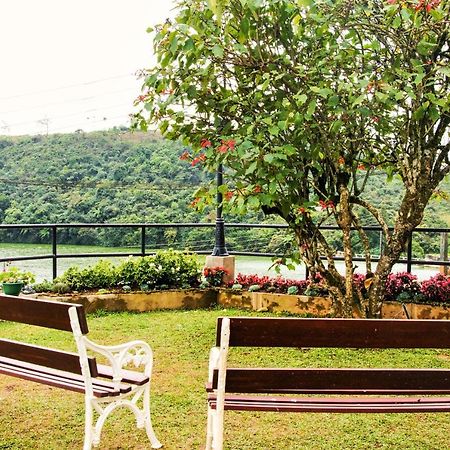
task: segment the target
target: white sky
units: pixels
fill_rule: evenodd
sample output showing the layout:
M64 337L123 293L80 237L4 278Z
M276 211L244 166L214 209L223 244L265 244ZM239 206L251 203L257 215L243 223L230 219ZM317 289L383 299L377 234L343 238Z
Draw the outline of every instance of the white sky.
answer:
M47 124L49 133L66 133L81 129L88 131L129 124L128 115L133 110L132 102L140 93L141 81L136 79L135 72L152 64L152 39L145 29L163 21L172 14L173 0L3 0L0 3L0 135L46 134Z

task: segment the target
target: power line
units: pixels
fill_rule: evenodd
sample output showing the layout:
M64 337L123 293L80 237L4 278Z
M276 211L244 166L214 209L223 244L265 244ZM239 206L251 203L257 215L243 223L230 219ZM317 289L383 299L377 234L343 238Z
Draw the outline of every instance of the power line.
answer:
M102 119L96 121L86 122L82 122L84 123L78 122L78 123L74 125L70 125L62 127L57 128L52 130L52 133L58 132L64 130L75 128L77 129L82 127L84 125L88 125L98 123L104 123L113 120L118 119L122 119L126 121L130 120L129 116L125 116L121 115L120 116L116 116L108 118L106 117Z
M120 104L112 105L105 107L93 108L86 110L68 114L48 117L50 121L54 121L59 119L81 115L90 113L94 112L98 112L112 109L129 107L133 106L129 103L125 104ZM36 120L27 121L18 123L8 124L7 123L8 127L13 127L30 124L36 123Z
M131 92L135 90L128 88L129 89L118 90L104 93L81 98L76 98L55 102L40 105L36 105L26 108L26 112L27 111L35 109L44 108L57 105L72 103L89 101L97 98L124 92ZM25 108L19 108L19 109L7 111L1 111L0 114L4 115L19 112L24 112Z
M150 183L136 183L132 184L114 181L98 182L56 182L37 180L17 180L4 178L0 178L0 183L3 184L16 186L18 185L27 186L52 187L66 189L72 189L76 188L81 189L103 189L107 190L112 189L125 189L129 190L133 189L154 190L165 190L169 191L178 190L189 190L198 187L198 185L184 185L180 184L168 185L157 185Z
M24 93L6 97L1 97L0 100L6 100L35 95L44 94L42 93L54 92L62 90L81 86L85 86L100 83L106 81L134 76L134 74L119 75L117 76L100 79L90 81L71 85L63 86L57 88L53 88L39 91Z

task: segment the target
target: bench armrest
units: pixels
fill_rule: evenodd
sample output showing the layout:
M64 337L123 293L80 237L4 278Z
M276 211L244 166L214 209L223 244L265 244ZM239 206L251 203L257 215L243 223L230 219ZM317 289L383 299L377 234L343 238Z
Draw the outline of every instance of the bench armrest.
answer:
M123 380L126 372L125 366L132 364L135 368L144 367L143 373L149 377L150 377L152 371L153 361L153 352L149 345L144 341L136 340L117 345L112 345L110 346L97 344L85 337L84 341L85 343L86 349L103 356L107 359L111 367L112 373L112 380L118 383Z
M208 383L212 385L213 378L213 374L215 369L218 369L219 360L220 356L220 348L218 347L212 347L210 351L209 363L208 376Z

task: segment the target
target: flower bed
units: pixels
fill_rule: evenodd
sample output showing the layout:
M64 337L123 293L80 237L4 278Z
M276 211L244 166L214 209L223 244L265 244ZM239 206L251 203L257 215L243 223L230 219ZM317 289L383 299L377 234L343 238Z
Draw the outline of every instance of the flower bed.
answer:
M73 267L53 282L45 282L34 286L37 292L60 294L69 294L61 298L70 301L75 300L84 304L90 312L97 309L143 311L158 309L198 308L208 307L214 304L252 309L258 311L282 311L299 314L310 314L316 316L332 316L332 306L322 279L317 276L312 280L293 280L277 277L239 274L234 282L224 286L223 280L226 270L220 267L206 268L202 272L194 255L173 251L162 251L153 256L141 257L131 257L116 267L105 260L84 269ZM440 274L420 283L416 276L406 273L389 274L382 313L382 317L439 318L449 318L450 302L450 277ZM354 284L365 296L367 280L364 275L354 274ZM202 290L193 295L194 289L200 287Z

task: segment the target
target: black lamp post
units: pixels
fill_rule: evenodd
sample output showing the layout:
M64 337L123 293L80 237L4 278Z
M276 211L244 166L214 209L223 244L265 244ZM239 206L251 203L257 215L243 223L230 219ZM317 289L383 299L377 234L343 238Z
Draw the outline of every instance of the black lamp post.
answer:
M211 256L229 256L226 246L225 242L224 221L222 217L222 207L223 197L222 193L218 189L217 194L217 211L215 231L215 245L213 250ZM217 171L217 188L223 185L223 165L219 164Z

